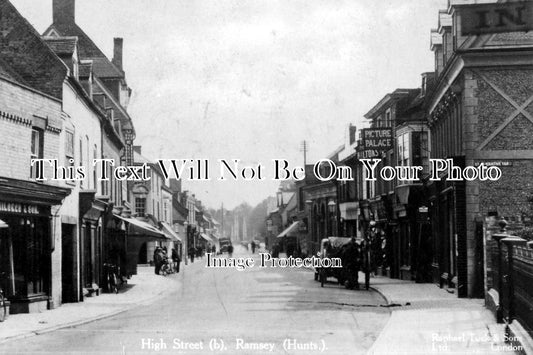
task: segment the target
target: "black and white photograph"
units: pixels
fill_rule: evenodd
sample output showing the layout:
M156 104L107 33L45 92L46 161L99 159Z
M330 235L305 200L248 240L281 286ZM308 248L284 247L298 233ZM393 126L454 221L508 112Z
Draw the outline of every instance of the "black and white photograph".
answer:
M136 354L308 355L313 354L425 355L450 354L533 355L533 0L0 0L0 354Z

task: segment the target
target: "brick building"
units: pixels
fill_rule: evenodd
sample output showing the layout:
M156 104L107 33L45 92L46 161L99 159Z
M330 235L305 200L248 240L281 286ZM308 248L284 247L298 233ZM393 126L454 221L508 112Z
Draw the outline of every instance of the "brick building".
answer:
M431 47L435 55L436 86L428 105L429 121L431 133L431 158L452 158L456 166L474 166L481 163L498 164L502 171L502 178L497 182L461 181L437 181L430 184L431 194L430 212L434 228L433 267L435 281L456 290L460 297L482 297L485 287L492 287L484 284L484 258L483 219L488 215L497 215L513 221L519 221L531 215L531 191L530 174L533 170L532 140L533 128L533 34L524 32L472 35L462 36L460 25L461 20L456 1L449 1L449 9L439 12L439 28L432 31Z
M4 29L0 38L0 51L2 59L0 65L0 219L8 225L0 230L0 267L2 287L11 303L11 313L37 312L58 306L61 302L62 283L61 278L62 259L61 238L61 217L66 196L71 192L65 182L49 181L35 182L38 170L30 165L30 159L55 159L63 154L64 133L62 119L62 85L68 70L27 22L8 1L0 1L0 20ZM51 177L52 169L47 163L44 169L44 176Z

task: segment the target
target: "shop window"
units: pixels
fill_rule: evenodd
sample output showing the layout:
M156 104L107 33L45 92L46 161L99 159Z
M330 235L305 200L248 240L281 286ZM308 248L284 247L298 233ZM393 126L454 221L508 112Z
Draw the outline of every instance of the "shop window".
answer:
M2 272L4 272L8 281L2 284L9 297L12 296L24 297L34 295L46 294L49 268L49 255L47 255L50 234L48 218L38 217L19 217L3 216L2 218L9 226L10 238L3 234L1 244L7 248L4 250L12 251L13 274L9 267L10 254L6 253L6 259L1 258L7 262L2 263Z

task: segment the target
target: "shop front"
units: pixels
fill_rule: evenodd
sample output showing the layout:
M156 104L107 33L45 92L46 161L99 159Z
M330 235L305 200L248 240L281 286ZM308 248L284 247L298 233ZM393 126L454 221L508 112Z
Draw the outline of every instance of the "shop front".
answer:
M25 313L40 312L52 307L52 254L55 248L55 235L57 231L53 222L52 207L62 204L63 199L69 194L71 190L37 183L12 179L2 178L0 182L0 218L3 222L3 228L0 228L0 284L10 303L10 313Z
M128 218L115 215L115 217L127 223L125 226L127 236L126 256L128 275L137 275L137 264L145 264L153 260L153 252L148 249L148 245L159 245L164 242L167 242L169 239L163 232L147 222L134 218Z

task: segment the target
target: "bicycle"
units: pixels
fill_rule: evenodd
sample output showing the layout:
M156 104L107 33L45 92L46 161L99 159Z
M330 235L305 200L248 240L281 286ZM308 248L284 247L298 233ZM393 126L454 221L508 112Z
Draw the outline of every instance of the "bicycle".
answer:
M118 269L120 269L116 266L117 265L104 263L105 275L105 280L106 284L105 284L107 292L118 294L120 286L119 285L119 278L122 284L123 283L123 279L118 276Z
M1 286L0 287L0 322L2 322L6 319L7 315L7 303L6 299L4 295L4 292ZM1 273L0 275L3 277L5 273Z

